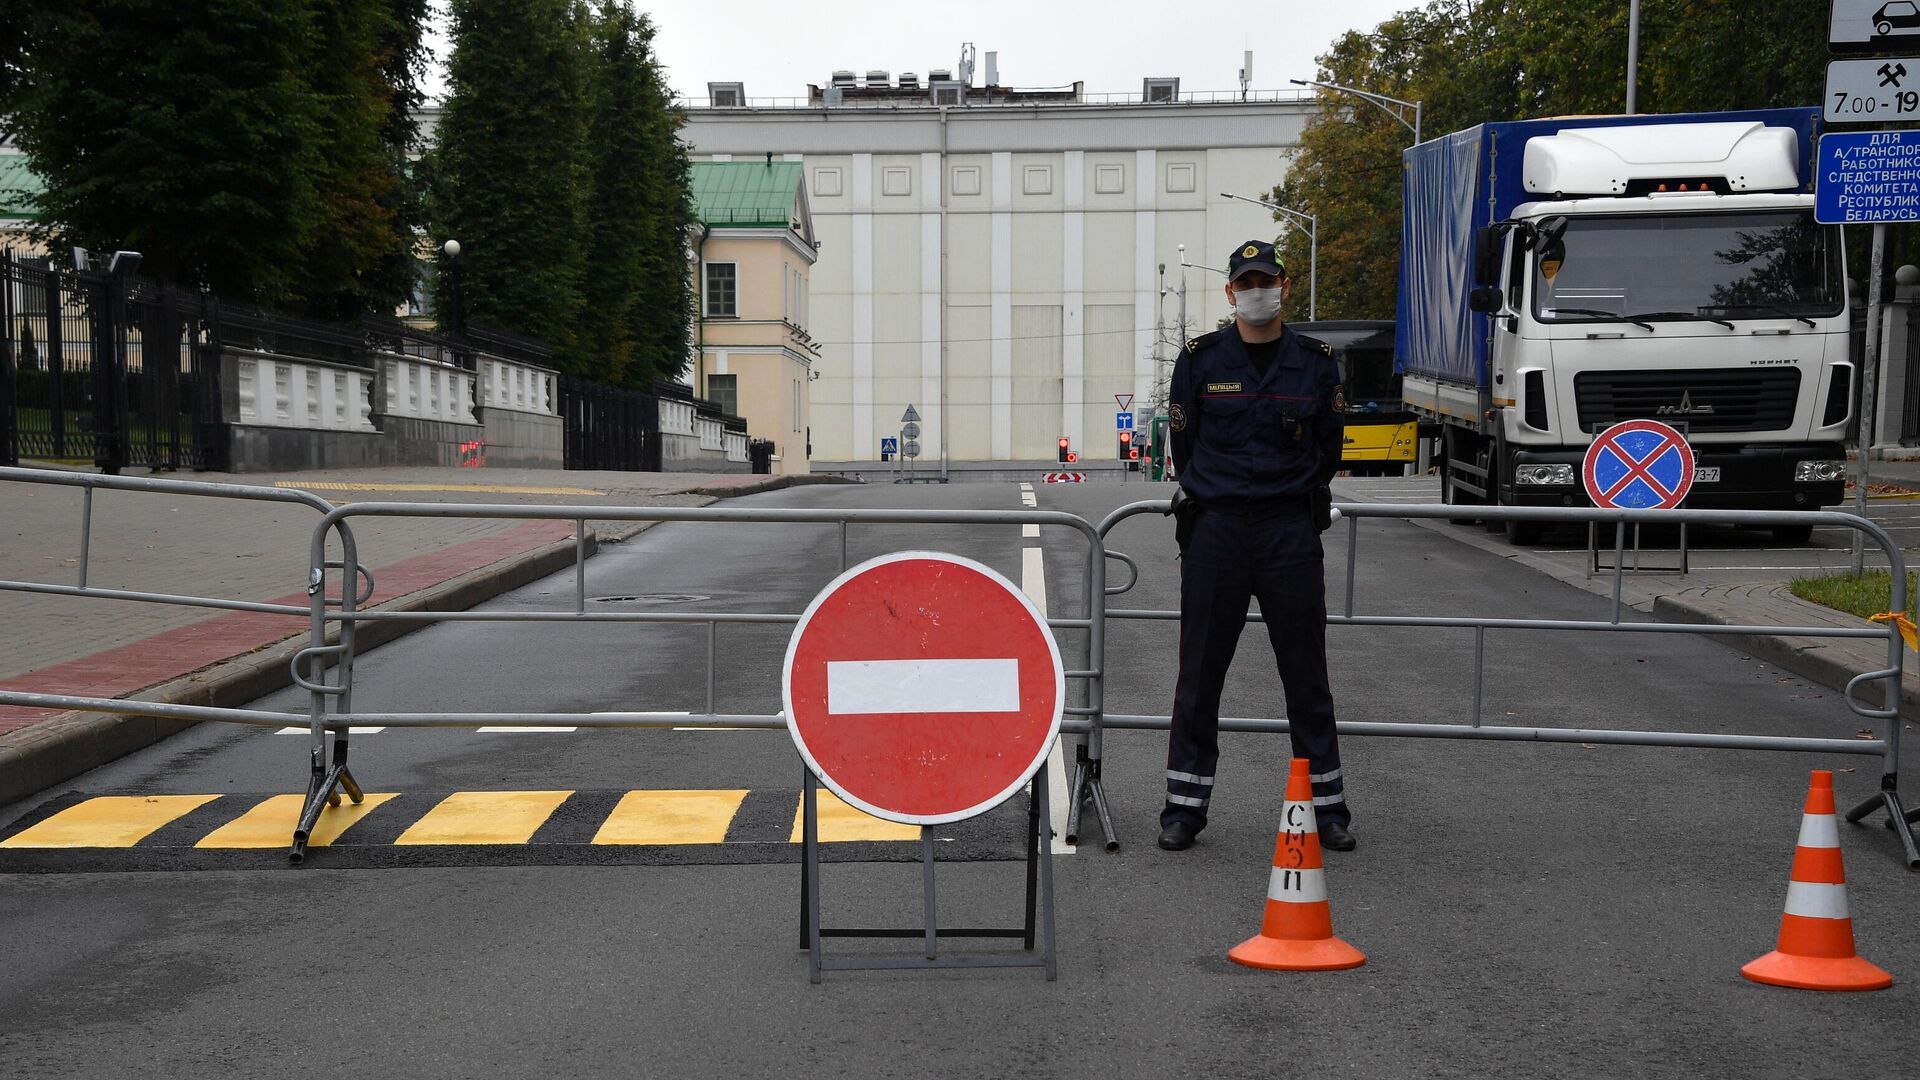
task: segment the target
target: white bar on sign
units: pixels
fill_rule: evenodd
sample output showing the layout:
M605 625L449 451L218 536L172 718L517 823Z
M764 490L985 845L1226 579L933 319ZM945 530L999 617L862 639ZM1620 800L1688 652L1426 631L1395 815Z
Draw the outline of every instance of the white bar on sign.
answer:
M886 713L968 713L1013 712L1019 709L1019 662L1015 658L993 659L900 660L831 662L827 664L828 715L848 715Z

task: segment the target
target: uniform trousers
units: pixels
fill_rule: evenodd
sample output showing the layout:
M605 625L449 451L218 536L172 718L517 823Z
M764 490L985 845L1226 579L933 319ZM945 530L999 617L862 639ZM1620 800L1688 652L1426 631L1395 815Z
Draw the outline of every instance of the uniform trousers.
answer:
M1210 506L1200 513L1182 553L1179 663L1168 751L1167 802L1160 821L1164 827L1184 820L1197 830L1206 824L1218 757L1218 720L1222 688L1248 615L1250 598L1258 597L1283 687L1294 756L1309 759L1317 821L1349 823L1326 659L1324 562L1320 538L1304 502Z

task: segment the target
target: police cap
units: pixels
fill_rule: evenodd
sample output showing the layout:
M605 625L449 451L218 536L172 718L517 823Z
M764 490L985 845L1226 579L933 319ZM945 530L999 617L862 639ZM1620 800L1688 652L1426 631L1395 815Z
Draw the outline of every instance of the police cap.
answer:
M1228 264L1228 280L1232 281L1249 272L1264 272L1282 278L1287 277L1286 272L1278 257L1273 244L1258 240L1249 240L1238 246L1230 257Z

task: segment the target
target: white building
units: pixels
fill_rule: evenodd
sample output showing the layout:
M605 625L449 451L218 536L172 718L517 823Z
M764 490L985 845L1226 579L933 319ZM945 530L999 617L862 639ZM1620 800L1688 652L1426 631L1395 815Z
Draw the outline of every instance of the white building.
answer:
M1170 365L1175 322L1181 273L1179 245L1194 264L1222 267L1235 244L1253 237L1273 239L1282 227L1261 207L1226 199L1222 192L1264 197L1281 179L1315 104L1305 93L1186 95L1155 79L1144 89L1155 98L1085 95L1080 89L1028 92L934 80L926 87L874 71L862 86L847 72L805 99L766 104L747 98L739 84L714 84L713 97L693 104L684 133L695 160L778 159L802 162L820 248L811 283L811 332L820 349L810 393L814 461L874 460L910 403L923 415L923 461L1030 460L1053 460L1061 434L1092 460L1114 456L1116 394L1133 394L1141 411L1152 401L1158 346ZM1187 271L1189 330L1210 329L1228 313L1219 274L1196 268ZM1306 267L1291 271L1304 289Z

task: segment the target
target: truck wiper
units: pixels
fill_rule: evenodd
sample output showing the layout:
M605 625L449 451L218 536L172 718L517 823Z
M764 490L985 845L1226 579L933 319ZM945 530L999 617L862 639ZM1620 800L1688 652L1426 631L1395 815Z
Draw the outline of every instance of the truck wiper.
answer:
M1579 308L1556 307L1551 310L1556 314L1566 314L1596 317L1612 321L1630 323L1641 327L1651 332L1656 329L1653 325L1643 321L1638 317L1633 317L1603 310Z
M1762 303L1747 303L1741 304L1721 305L1726 309L1735 309L1769 311L1780 316L1801 321L1811 328L1817 327L1815 321L1803 315L1798 315L1779 305Z
M1714 322L1731 330L1736 328L1734 324L1727 320L1702 315L1696 312L1672 311L1659 311L1661 312L1644 313L1633 317L1639 319L1670 318Z

